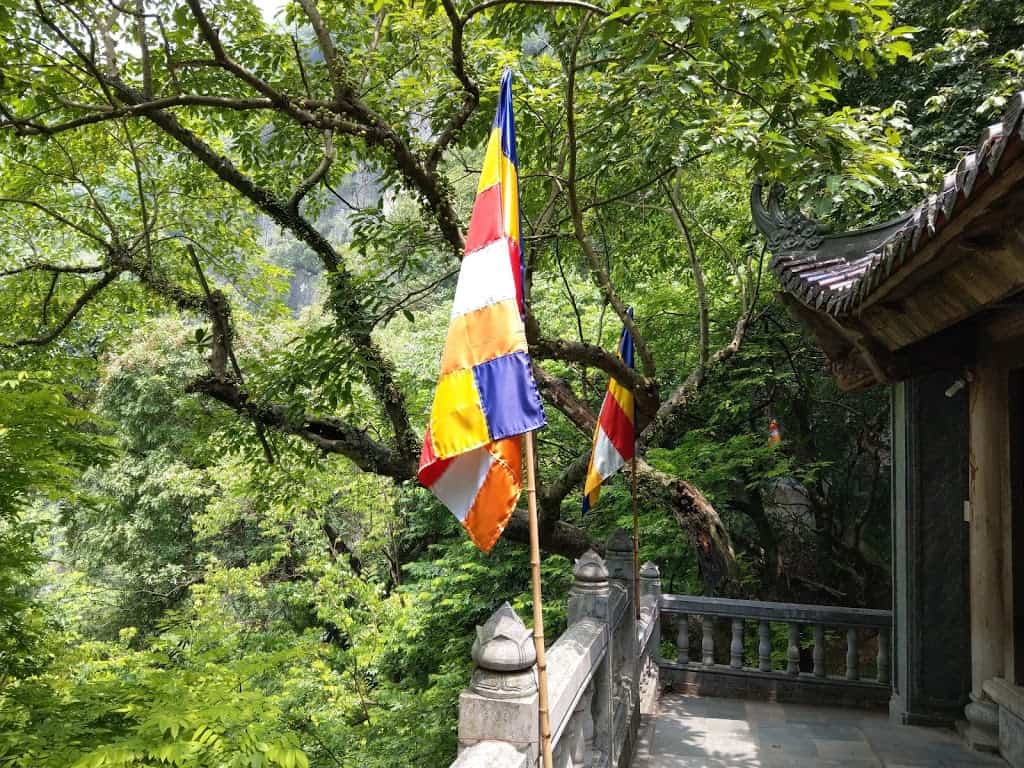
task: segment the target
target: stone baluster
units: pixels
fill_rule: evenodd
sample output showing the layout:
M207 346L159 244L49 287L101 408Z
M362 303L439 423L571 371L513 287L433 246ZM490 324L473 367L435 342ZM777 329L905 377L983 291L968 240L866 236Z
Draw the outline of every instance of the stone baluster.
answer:
M676 621L678 621L676 642L677 646L677 660L679 664L686 665L690 663L689 652L689 618L687 614L679 614Z
M571 732L567 729L553 748L553 768L573 768L572 761L572 755L569 746Z
M469 687L459 695L459 750L483 741L507 741L525 751L531 765L537 760L539 734L537 713L538 701L534 667L536 654L531 630L527 629L507 601L476 631L477 636L471 649L475 666Z
M585 764L582 757L584 741L582 722L575 709L567 725L554 748L553 755L553 768L584 768Z
M568 597L567 621L571 624L585 620L590 620L605 624L609 622L611 606L611 589L609 581L609 572L605 562L594 551L590 550L575 561L574 574L574 583ZM583 725L585 748L588 764L600 762L592 757L599 753L606 757L612 753L614 710L614 689L612 673L611 648L595 671L592 681L581 699L586 699L588 716L584 718Z
M587 715L584 720L584 761L583 765L587 766L595 764L600 761L595 760L595 721L593 715L593 703L594 687L589 685L583 696L586 701L585 711Z
M759 623L759 643L758 647L759 663L759 670L763 672L771 672L771 643L770 626L769 622L762 619Z
M702 617L702 661L705 666L712 666L714 663L714 618L706 615Z
M734 669L741 669L743 665L743 644L744 622L742 618L732 618L732 636L730 648L730 667Z
M847 630L846 680L859 680L858 657L858 637L856 628L850 626Z
M787 666L787 673L794 676L799 674L800 654L799 644L800 640L800 625L795 622L790 622L788 626L789 632L789 636L787 654L788 665Z
M877 666L877 681L882 684L888 684L890 681L890 636L888 628L883 627L879 628L878 641Z
M591 703L593 692L592 686L588 685L581 695L574 711L570 725L574 730L572 731L571 756L573 768L584 768L588 765L593 741L594 730L591 712Z
M815 624L813 629L814 635L813 662L813 674L817 677L826 677L825 660L825 639L824 626L821 624Z

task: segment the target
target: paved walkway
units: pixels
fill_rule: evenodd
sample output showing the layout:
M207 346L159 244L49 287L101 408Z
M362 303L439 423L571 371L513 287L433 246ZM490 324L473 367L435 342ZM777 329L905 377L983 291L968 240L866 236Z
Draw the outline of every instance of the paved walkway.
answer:
M884 714L823 707L813 707L662 694L655 714L644 717L635 768L882 768L1008 768L999 757L973 752L951 731L891 724Z

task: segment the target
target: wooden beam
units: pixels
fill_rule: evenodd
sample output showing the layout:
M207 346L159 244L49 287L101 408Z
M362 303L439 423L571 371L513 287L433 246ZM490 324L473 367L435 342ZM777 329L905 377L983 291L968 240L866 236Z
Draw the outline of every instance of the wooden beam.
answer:
M884 301L875 303L858 314L861 325L888 349L897 350L935 334L983 311L988 307L1024 290L1024 223L1015 211L1024 209L1024 187L1012 196L1008 208L988 217L964 235L964 239L949 244L948 249L951 255L945 259L945 269L932 275L927 282L917 283L913 292ZM999 232L999 238L986 237L995 230ZM965 242L968 238L979 238L970 243Z
M811 309L787 293L776 294L790 312L803 324L811 330L829 363L830 371L840 388L845 391L858 391L882 382L860 354L848 331L828 315Z

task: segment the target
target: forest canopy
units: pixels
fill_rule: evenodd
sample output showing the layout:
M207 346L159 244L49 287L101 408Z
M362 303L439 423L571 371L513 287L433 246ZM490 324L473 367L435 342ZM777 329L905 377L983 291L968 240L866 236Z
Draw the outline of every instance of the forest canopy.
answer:
M609 376L633 390L637 403L642 557L659 562L668 590L880 606L888 599L888 416L884 391L847 396L835 390L818 352L777 300L764 245L749 222L749 187L757 178L786 183L791 204L839 227L881 221L914 200L1020 87L1024 70L1024 17L1015 3L818 0L788 4L755 0L644 3L529 0L316 3L0 0L0 766L346 766L445 765L454 757L457 692L467 682L472 628L505 599L527 615L526 521L520 509L491 556L478 554L449 513L414 478L501 68L514 71L529 347L550 423L538 436L540 524L549 638L558 636L572 560L630 518L628 483L613 481L589 516L579 510L595 419ZM623 325L636 339L635 371L614 354ZM770 419L782 425L782 444L767 441Z

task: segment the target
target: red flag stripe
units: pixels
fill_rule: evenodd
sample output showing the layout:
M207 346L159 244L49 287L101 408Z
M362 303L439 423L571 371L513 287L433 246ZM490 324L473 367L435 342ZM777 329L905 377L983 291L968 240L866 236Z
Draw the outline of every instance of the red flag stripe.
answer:
M464 253L469 254L503 237L502 192L500 184L496 184L480 192L476 199L468 228Z
M607 393L599 418L600 426L621 456L628 462L634 455L634 435L633 424L622 409L617 400L611 393Z

